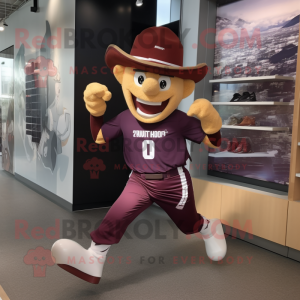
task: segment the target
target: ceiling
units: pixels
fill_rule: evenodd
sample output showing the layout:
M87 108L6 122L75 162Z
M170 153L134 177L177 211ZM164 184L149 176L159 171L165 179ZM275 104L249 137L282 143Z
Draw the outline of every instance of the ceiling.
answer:
M15 10L24 2L27 2L23 0L0 0L0 20L2 20L5 16L5 3L6 5L6 16L7 16Z

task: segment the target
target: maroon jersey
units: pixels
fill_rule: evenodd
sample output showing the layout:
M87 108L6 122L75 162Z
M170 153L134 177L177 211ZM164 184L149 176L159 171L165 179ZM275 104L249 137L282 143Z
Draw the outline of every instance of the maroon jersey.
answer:
M111 140L123 135L124 139L124 157L127 164L131 169L140 173L161 173L177 167L184 166L188 158L190 158L186 145L186 139L197 143L201 143L206 135L203 131L201 126L201 122L196 118L187 116L183 111L176 110L167 118L161 122L150 124L143 123L139 121L131 114L130 110L126 110L102 126L102 133L105 140Z

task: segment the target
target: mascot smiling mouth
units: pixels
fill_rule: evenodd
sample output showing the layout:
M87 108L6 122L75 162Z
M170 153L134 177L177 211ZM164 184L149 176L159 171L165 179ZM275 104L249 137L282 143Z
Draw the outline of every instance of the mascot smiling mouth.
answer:
M132 94L132 97L134 105L136 109L137 113L143 117L148 118L152 118L157 116L161 114L167 106L168 104L170 99L168 99L162 102L152 102L143 100L139 98L138 98Z

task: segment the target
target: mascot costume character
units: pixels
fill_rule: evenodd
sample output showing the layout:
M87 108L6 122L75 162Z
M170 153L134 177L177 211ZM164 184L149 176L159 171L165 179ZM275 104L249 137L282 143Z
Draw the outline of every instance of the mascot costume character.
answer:
M200 233L203 238L208 257L215 262L221 260L226 256L227 247L221 222L217 219L209 220L197 213L195 203L191 177L188 170L184 167L189 156L186 146L186 139L198 143L202 142L211 147L218 148L221 138L220 132L222 121L219 115L208 100L200 99L194 101L187 114L177 109L180 102L194 91L196 83L204 78L208 70L206 64L200 64L194 67L183 67L183 47L178 37L166 27L153 27L145 30L135 39L130 56L115 45L109 45L105 56L106 64L110 68L121 85L128 108L110 121L103 124L103 117L107 106L106 102L113 96L106 86L96 83L89 84L84 92L85 105L90 114L90 122L92 135L96 143L103 144L122 135L126 141L124 145L124 158L132 172L122 194L112 206L103 220L99 228L91 233L91 245L89 249L85 249L74 241L63 239L56 241L52 248L52 254L57 265L72 274L88 282L95 284L99 283L108 251L111 245L119 243L127 227L137 216L154 203L158 205L164 210L183 233L187 234ZM149 46L149 41L156 41L153 45Z

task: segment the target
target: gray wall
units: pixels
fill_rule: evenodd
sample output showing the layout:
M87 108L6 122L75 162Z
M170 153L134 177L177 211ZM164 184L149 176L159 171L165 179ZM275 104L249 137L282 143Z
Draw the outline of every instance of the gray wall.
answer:
M215 1L201 0L182 0L182 41L184 48L184 66L194 66L200 63L206 63L213 70L214 53L214 49L209 49L200 43L200 34L208 28L215 28L216 14L216 5ZM194 143L188 142L188 150L190 151L192 159L192 166L189 161L187 167L188 167L192 176L206 175L207 171L202 168L203 165L207 165L208 157L207 151L203 145L199 145ZM196 84L196 88L194 93L182 101L179 106L180 110L187 112L194 100L201 98L205 98L211 101L212 91L212 85L208 82L213 76L212 71L209 72L203 80ZM215 40L215 34L208 34L205 41L209 44L213 44ZM198 165L201 164L201 168L196 169L194 165ZM184 33L187 34L184 38Z

